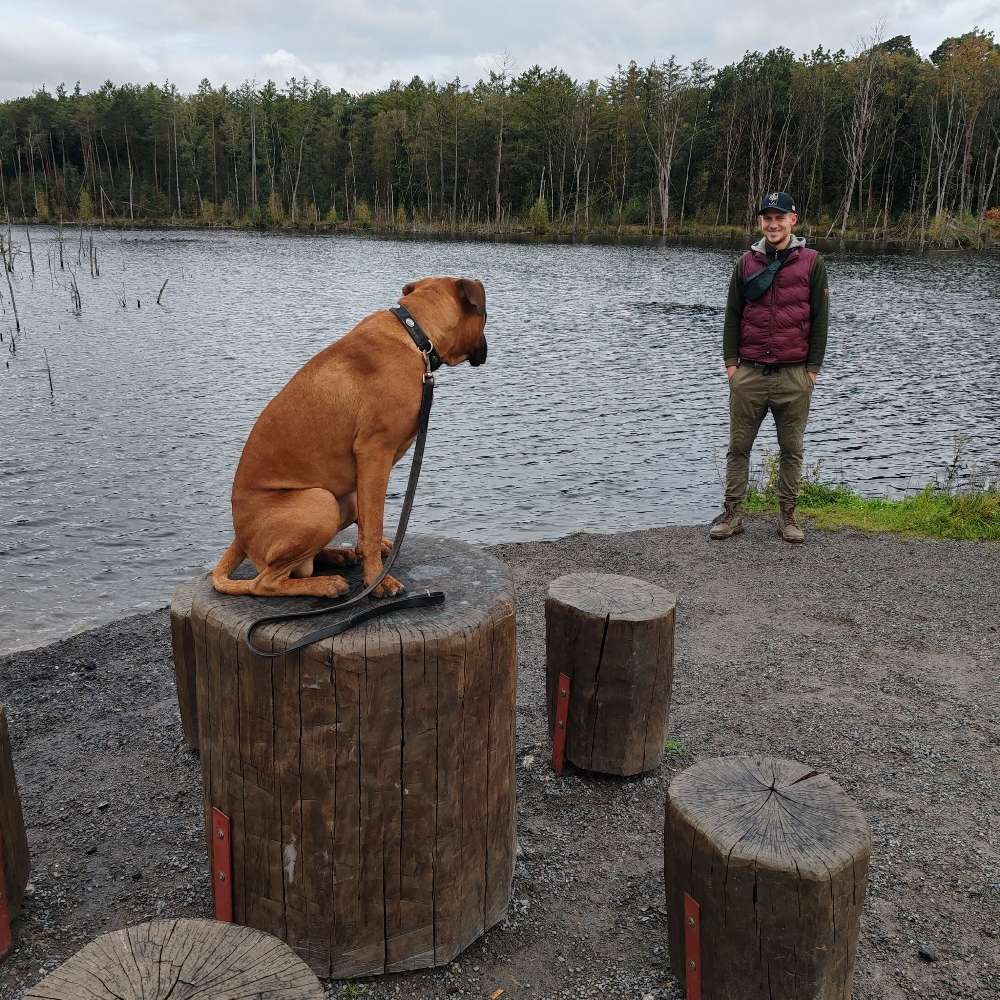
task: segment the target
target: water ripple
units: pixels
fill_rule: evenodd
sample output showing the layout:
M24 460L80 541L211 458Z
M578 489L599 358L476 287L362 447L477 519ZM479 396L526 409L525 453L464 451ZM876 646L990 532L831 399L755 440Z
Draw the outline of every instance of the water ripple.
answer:
M23 331L14 356L9 353L10 305L0 303L2 432L0 455L0 651L38 643L139 608L166 604L176 582L213 563L230 539L229 489L241 447L257 414L301 364L368 313L396 301L403 283L426 274L457 273L480 277L488 289L490 361L484 368L442 371L412 527L481 543L708 520L718 502L726 446L727 393L720 355L725 293L736 252L698 248L508 245L211 232L95 234L104 265L99 280L78 269L83 314L71 314L66 272L14 273ZM955 434L969 435L968 458L991 463L1000 453L995 386L1000 375L991 324L1000 290L1000 262L995 257L829 256L833 292L830 345L809 428L807 461L877 494L919 485L950 460ZM393 473L386 520L394 521L405 484L406 466ZM34 235L36 261L46 260L57 233L43 229ZM769 420L757 446L775 447ZM55 396L50 398L43 350L49 355ZM164 278L170 279L160 308L154 302Z

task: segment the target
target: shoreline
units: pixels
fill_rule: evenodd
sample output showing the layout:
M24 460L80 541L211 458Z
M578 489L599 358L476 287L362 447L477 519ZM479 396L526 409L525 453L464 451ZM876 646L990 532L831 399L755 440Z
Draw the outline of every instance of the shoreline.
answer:
M865 518L865 508L871 506L902 510L915 497L926 493L930 486L912 490L900 499L865 498L845 488L806 481L798 510L803 517L807 534L842 530L860 530L872 535L886 534L898 537L970 542L974 544L988 544L997 540L995 536L1000 529L994 517L992 521L994 537L972 537L953 535L930 534L916 527L911 531L904 527L890 527L890 518ZM67 632L31 645L19 645L9 649L0 648L0 658L44 649L63 641L136 617L170 608L169 597L165 603L125 610L93 621L83 620L69 626ZM772 491L752 482L744 510L745 520L769 522L777 515L777 503ZM480 547L492 550L507 546L563 542L581 533L577 530L553 537L489 542ZM628 528L629 533L652 530L701 529L707 534L708 523L668 523L660 525ZM840 492L843 496L831 500L822 496L818 506L812 506L810 496L817 492ZM625 532L583 532L598 537L614 537ZM851 501L861 501L861 509L856 505ZM991 490L989 495L995 496L997 491ZM985 496L982 491L973 496Z
M731 753L760 752L797 759L828 772L863 809L873 830L873 857L855 977L854 1000L898 1000L915 995L987 1000L1000 986L1000 927L993 867L1000 829L992 753L1000 736L1000 698L996 689L1000 636L984 581L1000 577L1000 547L852 531L812 532L805 547L782 543L770 518L753 518L740 539L711 543L703 526L673 527L488 546L513 570L518 598L518 860L509 917L462 954L454 967L364 980L364 995L371 998L464 996L559 997L682 998L667 962L662 877L662 813L665 790L672 777L696 760ZM168 612L136 614L37 649L0 656L0 699L7 707L33 862L32 893L14 929L17 948L0 970L0 1000L13 1000L87 942L107 930L159 916L205 916L210 910L201 807L200 761L183 745L173 685ZM651 774L623 781L572 771L559 780L550 771L544 689L544 596L549 582L563 573L594 570L645 578L679 594L674 686L668 737L679 749ZM937 949L937 962L920 960L919 943Z
M194 218L176 219L107 219L43 220L20 217L10 219L11 227L45 227L73 231L81 228L102 231L163 231L196 230L309 236L334 235L405 241L415 240L520 244L586 245L681 246L742 250L760 236L758 231L747 232L736 226L700 228L692 225L692 231L673 231L663 235L640 226L630 226L620 233L613 227L574 232L551 227L542 233L527 227L497 231L490 227L473 227L455 230L440 225L378 226L370 223L328 222L279 223L264 226L236 220L224 222ZM987 239L979 245L942 246L919 240L885 235L877 239L851 235L844 238L814 234L806 223L795 228L810 244L820 250L891 255L906 254L953 254L1000 255L1000 243Z

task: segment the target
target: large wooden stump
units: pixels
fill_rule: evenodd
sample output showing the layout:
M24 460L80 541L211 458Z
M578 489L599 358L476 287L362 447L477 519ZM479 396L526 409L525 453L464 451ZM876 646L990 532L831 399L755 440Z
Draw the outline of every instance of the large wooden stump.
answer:
M675 595L646 581L615 575L584 573L561 576L550 585L545 605L546 619L547 690L550 732L555 736L560 673L570 678L570 689L564 756L579 768L619 775L631 775L653 769L662 761L672 685Z
M870 833L864 816L833 779L800 763L775 758L736 756L706 760L682 772L670 785L667 801L664 850L671 964L682 983L700 976L702 1000L850 1000L855 956L870 853ZM699 935L692 916L685 917L685 894L700 908L700 958L685 954L685 935Z
M409 535L394 573L413 590L440 589L448 594L444 606L399 612L273 661L253 656L243 641L249 622L261 616L312 607L317 601L224 596L214 592L207 574L192 582L190 615L197 680L196 708L203 773L207 832L213 806L231 817L234 920L285 939L320 975L342 978L446 964L504 915L510 899L514 856L514 742L516 679L515 617L512 579L505 565L472 545ZM328 618L261 628L254 634L257 645L279 651Z
M30 861L26 833L13 764L9 735L4 707L0 705L0 961L12 950L11 921L20 911L30 872Z
M325 992L312 970L286 945L259 931L224 923L198 919L158 920L104 935L91 942L25 994L24 1000L252 1000L324 1000Z

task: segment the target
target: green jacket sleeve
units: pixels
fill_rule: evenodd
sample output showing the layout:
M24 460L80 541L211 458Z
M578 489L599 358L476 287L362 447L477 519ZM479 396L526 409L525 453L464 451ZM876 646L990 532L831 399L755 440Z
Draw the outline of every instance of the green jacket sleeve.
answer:
M811 309L809 351L807 358L807 371L819 372L823 362L827 343L829 304L829 292L827 272L823 256L817 256L811 275Z
M737 260L730 282L725 313L723 340L723 354L724 362L727 367L736 365L738 360L741 321L744 304L744 299L742 291L741 265L742 256Z

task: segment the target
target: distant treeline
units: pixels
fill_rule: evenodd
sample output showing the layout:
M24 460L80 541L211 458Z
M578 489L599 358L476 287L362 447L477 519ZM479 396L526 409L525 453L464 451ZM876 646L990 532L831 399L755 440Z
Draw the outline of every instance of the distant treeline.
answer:
M207 80L190 96L173 87L106 84L94 93L59 88L0 103L0 196L3 211L18 219L185 220L254 225L350 225L505 231L517 228L579 232L640 227L665 233L688 227L751 226L760 194L777 189L792 191L812 232L881 237L982 240L1000 200L1000 49L990 33L977 30L946 40L925 60L905 36L870 42L856 57L819 48L800 59L784 48L746 54L740 62L716 71L700 60L684 67L673 58L644 67L631 62L605 81L577 82L559 69L498 70L474 85L394 82L385 90L356 96L304 80L215 89Z

